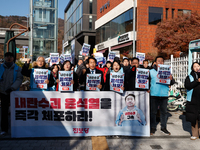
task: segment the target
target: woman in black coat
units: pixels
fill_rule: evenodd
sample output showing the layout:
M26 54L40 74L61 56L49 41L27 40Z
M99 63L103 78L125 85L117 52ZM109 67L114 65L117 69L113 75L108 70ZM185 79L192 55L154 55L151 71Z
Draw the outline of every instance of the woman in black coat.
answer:
M192 70L189 76L186 77L185 82L185 88L188 90L187 95L186 115L186 120L190 122L191 122L192 135L191 140L195 140L199 138L200 132L198 125L198 121L200 120L199 116L200 110L200 75L198 72L200 68L199 64L196 62L194 62L191 67Z
M71 81L73 85L73 91L77 91L78 85L78 76L73 70L73 80ZM66 60L63 64L61 70L64 71L71 71L72 65L70 61L68 60Z

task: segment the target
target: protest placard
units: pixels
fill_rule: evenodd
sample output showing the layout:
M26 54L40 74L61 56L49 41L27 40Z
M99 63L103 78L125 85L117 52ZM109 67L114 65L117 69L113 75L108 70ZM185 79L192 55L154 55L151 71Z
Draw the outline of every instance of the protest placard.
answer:
M71 54L64 54L65 61L68 60L72 63L72 58Z
M127 120L138 120L137 114L138 114L136 110L132 110L134 111L127 111L123 112L124 118L122 119Z
M100 83L101 85L101 74L87 74L86 81L86 90L100 91L101 90L97 87Z
M80 53L84 56L88 56L90 49L91 45L84 43L81 50L82 53Z
M98 67L100 65L104 66L102 65L105 65L106 62L104 58L105 57L95 57L96 61L97 59L97 63Z
M136 52L136 56L139 60L139 64L142 65L144 60L145 60L145 53L142 53Z
M63 54L61 54L60 57L60 63L63 64L65 60L65 58Z
M45 80L49 79L48 78L48 69L34 69L34 71L33 75L34 73L33 78L34 76L33 88L42 89L47 89L47 83L46 85Z
M145 89L149 89L149 70L147 69L137 68L136 73L136 78L135 87L138 88Z
M115 91L121 93L123 93L123 89L122 91L121 87L124 87L124 73L117 73L113 72L111 73L110 74L110 89L111 91Z
M59 64L59 53L50 53L50 66L52 66L54 64Z
M106 60L113 62L116 55L116 53L114 52L110 52L108 55L108 59Z
M171 80L170 80L169 76L170 78L171 72L171 66L169 65L160 65L159 63L158 68L157 74L156 83L160 83L169 85Z
M73 91L73 83L72 85L71 80L73 80L73 71L59 71L59 82L60 80L59 85L59 91Z

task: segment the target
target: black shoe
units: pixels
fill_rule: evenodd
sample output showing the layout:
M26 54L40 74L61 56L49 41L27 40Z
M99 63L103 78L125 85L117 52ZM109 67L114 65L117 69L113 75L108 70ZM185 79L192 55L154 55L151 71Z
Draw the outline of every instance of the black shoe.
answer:
M161 128L161 132L162 132L167 135L171 135L171 133L165 128Z
M155 128L151 128L150 131L150 135L151 135L155 134L156 130Z

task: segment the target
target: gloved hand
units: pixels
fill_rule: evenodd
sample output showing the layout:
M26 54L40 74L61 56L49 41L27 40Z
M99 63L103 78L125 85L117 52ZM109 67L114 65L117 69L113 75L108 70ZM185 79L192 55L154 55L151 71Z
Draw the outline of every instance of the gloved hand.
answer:
M13 91L11 88L8 88L5 92L9 94L10 93Z

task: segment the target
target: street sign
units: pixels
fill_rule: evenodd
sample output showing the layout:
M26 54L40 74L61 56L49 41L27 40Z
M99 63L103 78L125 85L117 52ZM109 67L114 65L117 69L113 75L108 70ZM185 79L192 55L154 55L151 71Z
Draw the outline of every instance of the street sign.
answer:
M23 48L30 48L27 46L23 46Z

